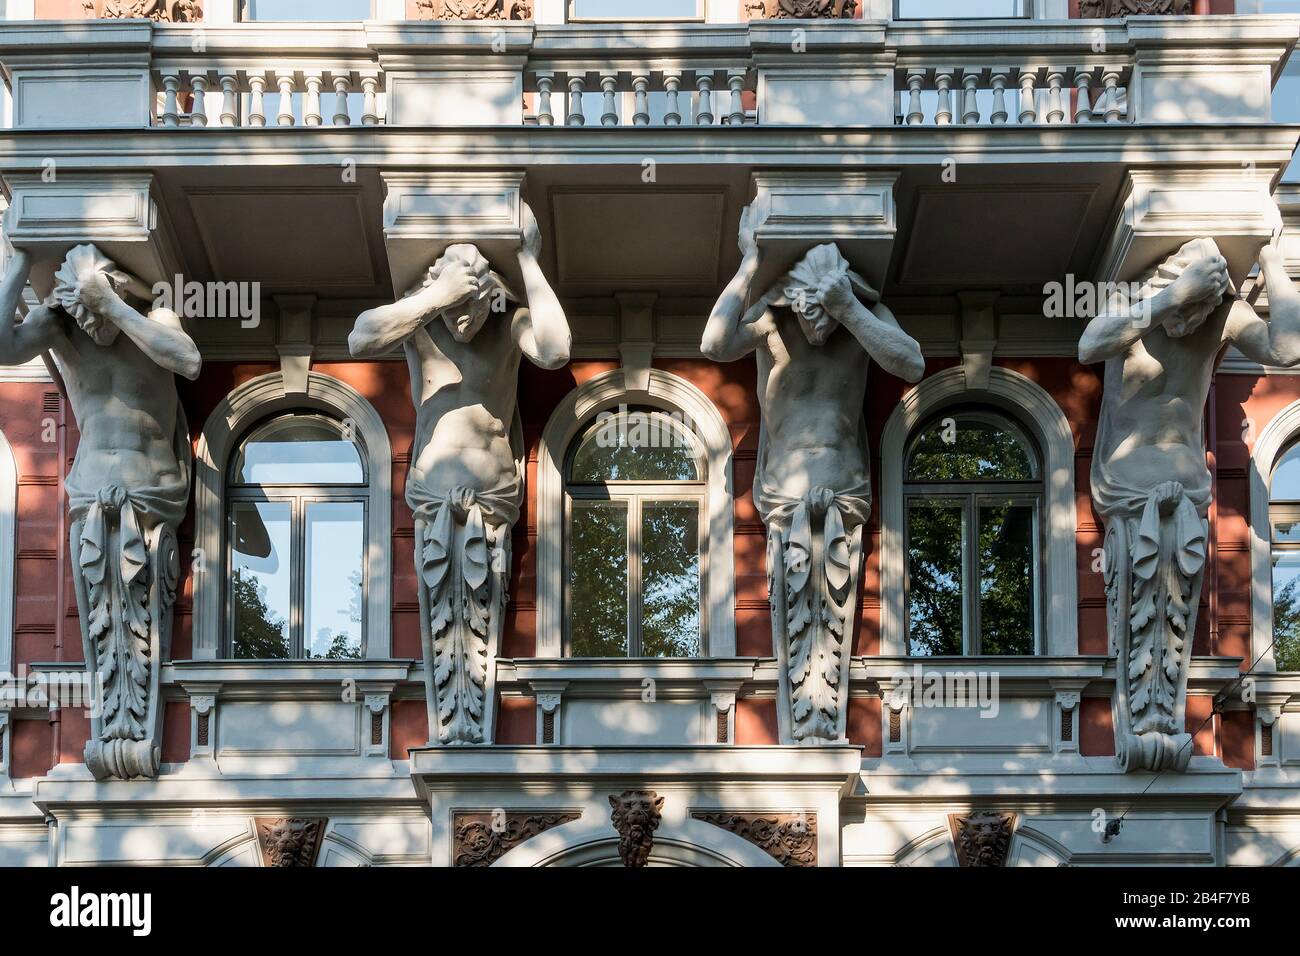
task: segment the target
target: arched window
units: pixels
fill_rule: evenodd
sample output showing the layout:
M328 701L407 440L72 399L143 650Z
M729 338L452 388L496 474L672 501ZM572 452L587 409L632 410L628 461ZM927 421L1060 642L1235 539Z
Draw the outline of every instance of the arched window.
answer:
M1277 671L1300 671L1300 442L1292 445L1278 460L1270 477L1269 515L1272 579L1273 627L1273 654Z
M600 414L572 443L565 464L567 649L571 657L689 657L701 654L704 561L702 542L706 540L706 456L692 431L683 424L682 417L654 409L624 409Z
M1043 487L1040 457L1027 432L1005 415L987 408L947 409L927 421L915 433L907 448L903 477L906 555L906 619L910 655L1028 655L1037 652L1041 618L1040 546Z
M356 659L366 656L366 567L368 482L365 450L341 422L319 413L289 413L255 426L241 441L232 457L226 483L227 654L235 658L301 658Z

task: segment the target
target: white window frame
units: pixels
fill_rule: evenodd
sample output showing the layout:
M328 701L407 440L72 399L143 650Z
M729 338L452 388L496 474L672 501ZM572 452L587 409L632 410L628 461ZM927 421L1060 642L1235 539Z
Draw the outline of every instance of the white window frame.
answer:
M194 571L193 658L197 660L227 660L221 656L225 648L226 622L224 560L226 481L230 458L253 425L286 412L316 411L340 421L354 423L356 440L364 447L369 485L366 507L365 607L367 659L386 659L391 655L392 529L392 450L382 418L364 397L338 378L309 371L305 392L286 392L283 374L277 371L251 380L231 392L211 413L198 442L195 465L195 549L204 569ZM234 666L248 662L229 659Z
M659 369L650 369L644 383L634 386L628 371L620 367L594 377L568 394L548 419L538 451L537 598L536 658L564 658L564 613L566 457L574 439L601 411L617 409L621 405L646 406L687 416L707 461L705 504L702 514L701 566L708 569L703 582L706 597L702 608L701 659L735 657L734 506L732 487L732 440L728 428L710 398L689 382Z
M1271 645L1273 641L1273 610L1271 512L1271 481L1274 469L1286 452L1300 437L1300 399L1280 410L1259 434L1252 449L1249 480L1251 557L1252 565L1251 663L1258 661L1254 669L1258 672L1277 672L1276 661Z
M993 366L986 388L968 388L965 371L960 365L925 379L905 395L887 421L882 437L881 542L881 655L908 657L905 598L906 553L905 548L904 456L914 431L946 406L988 405L1003 412L1024 428L1038 444L1043 483L1041 516L1043 558L1041 624L1045 637L1039 652L1051 656L1075 656L1078 652L1078 604L1074 441L1068 420L1051 396L1028 378L1007 368Z

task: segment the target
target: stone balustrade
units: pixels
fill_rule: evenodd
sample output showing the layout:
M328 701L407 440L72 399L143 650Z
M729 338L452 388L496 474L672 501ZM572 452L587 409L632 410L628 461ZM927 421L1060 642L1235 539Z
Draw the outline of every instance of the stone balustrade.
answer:
M745 24L570 24L372 21L345 23L193 25L126 21L32 21L0 24L0 59L14 99L13 126L27 128L443 126L799 126L838 127L1196 123L1267 123L1272 83L1300 32L1300 19L1235 16L1087 21L756 21Z

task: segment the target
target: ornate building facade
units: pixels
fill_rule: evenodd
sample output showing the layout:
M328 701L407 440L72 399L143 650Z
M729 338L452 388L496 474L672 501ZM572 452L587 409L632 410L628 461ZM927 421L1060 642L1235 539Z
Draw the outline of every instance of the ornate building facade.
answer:
M1070 0L513 0L19 1L0 27L6 96L0 155L5 205L0 308L13 313L0 345L0 865L879 866L1297 865L1300 856L1300 203L1289 169L1300 131L1290 55L1300 33L1300 5L1266 0L1107 3Z

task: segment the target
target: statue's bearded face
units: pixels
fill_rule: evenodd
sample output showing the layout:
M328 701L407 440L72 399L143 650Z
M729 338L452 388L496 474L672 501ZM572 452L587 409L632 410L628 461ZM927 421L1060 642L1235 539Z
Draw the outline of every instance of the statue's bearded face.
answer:
M445 270L453 268L467 270L477 281L478 293L457 306L442 312L443 323L457 342L466 343L471 341L493 313L506 314L510 302L518 300L497 273L493 272L487 260L473 244L456 244L449 247L430 270L428 281L435 281Z
M86 309L74 317L78 325L98 346L105 347L113 345L121 331L117 326Z

